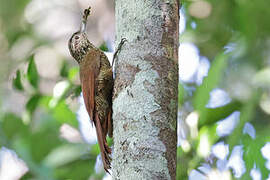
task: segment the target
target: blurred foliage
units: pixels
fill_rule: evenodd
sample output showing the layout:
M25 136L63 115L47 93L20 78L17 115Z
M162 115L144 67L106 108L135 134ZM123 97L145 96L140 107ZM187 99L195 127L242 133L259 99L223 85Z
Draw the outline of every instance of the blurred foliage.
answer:
M99 48L103 51L109 51L109 50L105 43L103 43Z
M16 76L13 80L13 88L14 88L18 90L23 90L23 86L21 80L21 74L20 70L17 70L16 72Z
M30 58L27 71L27 77L29 82L34 88L38 88L39 78L39 74L38 74L36 65L34 61L34 56L33 54Z
M60 86L57 93L49 94L43 92L41 84L42 78L36 64L35 58L35 54L28 54L26 58L22 57L16 65L12 64L10 59L5 71L0 73L16 71L11 83L14 90L26 97L23 112L19 115L11 111L0 111L0 147L6 147L15 151L19 157L25 162L30 170L20 179L54 180L52 179L73 179L84 180L89 178L94 179L102 179L105 173L102 168L96 173L95 166L99 150L96 144L90 145L83 141L83 139L73 142L61 136L61 126L68 125L79 132L79 127L75 111L71 109L65 99L73 99L79 96L81 92L81 88L76 81L78 78L78 67L71 67L68 61L64 60L60 69L58 82L55 86ZM2 34L8 45L7 51L11 51L14 44L24 37L30 37L34 42L34 46L31 50L33 53L40 45L45 45L49 46L53 43L45 37L39 37L33 30L32 25L26 22L24 18L24 11L30 0L12 0L10 1L0 0L0 38ZM9 70L10 66L15 69ZM2 47L0 44L0 52ZM104 44L103 48L107 48Z
M270 12L268 9L270 2L261 0L255 2L239 0L205 0L198 10L195 5L198 1L183 0L181 11L186 15L186 29L180 38L180 42L190 42L197 46L200 52L200 57L205 57L211 62L211 66L207 76L201 84L195 83L187 83L181 82L180 87L179 102L182 113L186 114L182 119L186 124L190 114L196 112L198 115L198 122L195 129L188 126L187 137L180 140L182 146L178 147L178 164L177 179L188 179L188 175L193 169L205 176L209 177L206 172L201 171L199 167L206 163L213 169L218 168L217 161L218 160L207 146L222 142L229 145L229 153L225 160L229 160L233 149L236 145L240 145L243 149L243 159L246 170L240 179L252 179L249 172L255 167L260 171L262 180L268 178L270 171L266 167L266 159L262 156L261 149L266 143L270 141L270 134L268 130L270 123L269 105L262 107L263 100L270 98L270 85L268 80L270 76L267 72L270 66L269 42L270 32ZM228 135L219 137L216 128L220 121L225 119L234 112L240 112L240 116L239 121L233 131ZM210 93L216 88L223 89L231 98L230 102L224 105L216 107L209 107ZM255 129L256 135L252 137L243 131L247 122L251 123ZM198 13L203 13L209 10L210 14L206 17L200 17ZM226 168L220 171L230 170L233 178L234 172L231 168L227 169ZM200 150L209 152L204 156L200 154ZM192 131L197 132L196 136L192 138ZM196 89L190 93L190 89ZM200 144L204 141L204 145ZM184 144L188 142L188 146Z
M96 158L99 152L97 146L95 145L90 146L82 142L72 143L63 138L60 137L60 127L64 124L68 124L77 129L78 127L78 122L75 113L70 110L65 101L68 92L76 90L76 96L80 95L80 89L73 83L72 79L74 75L70 76L71 79L65 79L68 83L67 88L63 90L59 96L50 96L42 94L39 90L38 81L39 83L39 75L35 63L34 57L32 55L29 59L27 72L21 76L19 70L17 71L16 76L13 81L14 88L20 91L25 89L24 93L26 93L29 98L25 105L25 113L20 117L13 113L7 112L3 114L0 120L0 130L1 134L0 139L0 146L4 146L14 150L26 163L30 170L22 179L86 179L91 176L92 177L101 178L103 173L99 174L96 174L94 166L95 167ZM27 80L35 90L33 95L31 91L27 93L27 88L24 88L21 82L23 80ZM64 73L66 78L68 75L70 70L65 64L61 72L68 71ZM25 79L21 78L25 75Z
M179 106L182 114L181 119L185 124L189 116L198 117L198 122L191 128L187 124L185 137L180 140L181 146L177 148L178 154L177 179L186 180L194 168L206 176L199 168L206 163L213 169L217 168L217 158L211 153L211 147L219 141L229 145L228 161L234 147L240 145L243 149L243 154L246 170L241 179L251 179L250 172L254 166L261 171L262 179L267 179L269 172L265 165L266 160L261 153L261 149L270 139L270 109L270 55L269 51L270 23L270 1L262 0L253 1L235 0L203 0L209 6L202 6L196 11L201 12L210 11L209 15L203 18L192 13L194 6L199 1L183 0L181 10L186 16L186 29L179 39L181 43L187 42L192 43L198 47L201 57L205 57L212 63L207 76L201 84L180 82L179 87ZM83 179L102 179L104 172L96 173L95 168L96 158L99 153L98 145L90 145L83 142L71 142L60 136L60 127L67 124L77 130L79 126L75 112L67 103L68 99L79 96L81 88L76 81L78 74L78 67L72 67L67 60L62 61L58 82L55 87L61 85L61 93L47 94L43 93L41 84L42 78L36 64L34 55L28 54L28 58L22 58L19 63L26 67L26 71L19 65L10 70L16 72L11 83L15 92L22 94L27 98L23 111L20 115L10 111L0 112L0 147L4 146L15 151L18 155L27 165L30 170L21 179ZM0 0L0 31L8 45L8 53L19 39L26 36L31 38L35 41L33 51L42 45L51 46L53 42L44 37L40 37L34 32L32 24L27 23L24 18L24 10L30 0ZM240 112L239 121L233 131L228 135L220 137L217 132L218 123L236 111ZM208 106L210 94L215 88L221 88L229 94L231 101L223 106L213 107ZM255 139L243 132L244 127L247 122L251 123L256 131ZM103 50L108 50L105 43L99 47ZM231 174L234 174L233 170L229 169Z

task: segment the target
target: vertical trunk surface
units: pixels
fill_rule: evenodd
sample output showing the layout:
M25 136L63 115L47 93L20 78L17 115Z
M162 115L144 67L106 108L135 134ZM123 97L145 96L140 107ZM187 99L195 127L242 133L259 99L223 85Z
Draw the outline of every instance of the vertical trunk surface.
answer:
M167 180L176 178L176 156L177 138L176 134L177 120L177 100L178 78L178 46L179 42L178 35L179 19L178 0L116 0L116 24L117 41L118 43L123 36L128 40L123 47L116 61L116 77L114 89L113 111L114 127L114 149L112 167L112 173L113 179L128 180L143 179L147 180L158 179L163 179Z

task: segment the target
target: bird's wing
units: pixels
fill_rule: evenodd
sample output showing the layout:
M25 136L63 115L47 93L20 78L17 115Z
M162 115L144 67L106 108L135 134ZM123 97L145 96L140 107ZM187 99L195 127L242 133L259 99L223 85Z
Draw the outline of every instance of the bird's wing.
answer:
M84 58L80 65L80 77L83 95L83 97L87 111L92 121L95 121L94 117L95 105L95 94L96 84L95 80L97 77L99 73L100 65L100 56L99 52L94 50L90 50Z
M91 119L93 121L96 128L97 137L99 146L100 147L101 155L105 171L110 172L107 170L111 168L110 164L111 160L110 153L111 155L111 150L108 145L106 140L107 130L105 134L104 132L106 131L102 129L102 126L100 118L95 108L95 93L98 89L97 79L100 72L101 62L101 55L98 51L94 50L90 50L80 65L80 76L82 88L83 96L86 108ZM106 123L105 121L104 124Z

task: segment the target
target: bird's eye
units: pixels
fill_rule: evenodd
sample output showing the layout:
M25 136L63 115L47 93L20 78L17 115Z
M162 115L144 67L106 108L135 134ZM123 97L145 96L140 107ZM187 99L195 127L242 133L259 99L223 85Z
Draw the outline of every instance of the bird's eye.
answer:
M75 39L79 39L79 36L75 36Z

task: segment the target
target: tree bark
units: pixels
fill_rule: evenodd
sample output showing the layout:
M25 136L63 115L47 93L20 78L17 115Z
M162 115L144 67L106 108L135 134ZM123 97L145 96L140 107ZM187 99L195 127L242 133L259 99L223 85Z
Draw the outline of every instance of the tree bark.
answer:
M114 133L114 148L112 166L112 176L114 180L166 179L164 180L176 179L176 174L177 122L178 70L179 22L179 7L178 0L116 0L116 26L117 42L119 42L123 36L129 41L124 44L116 62L113 107Z

